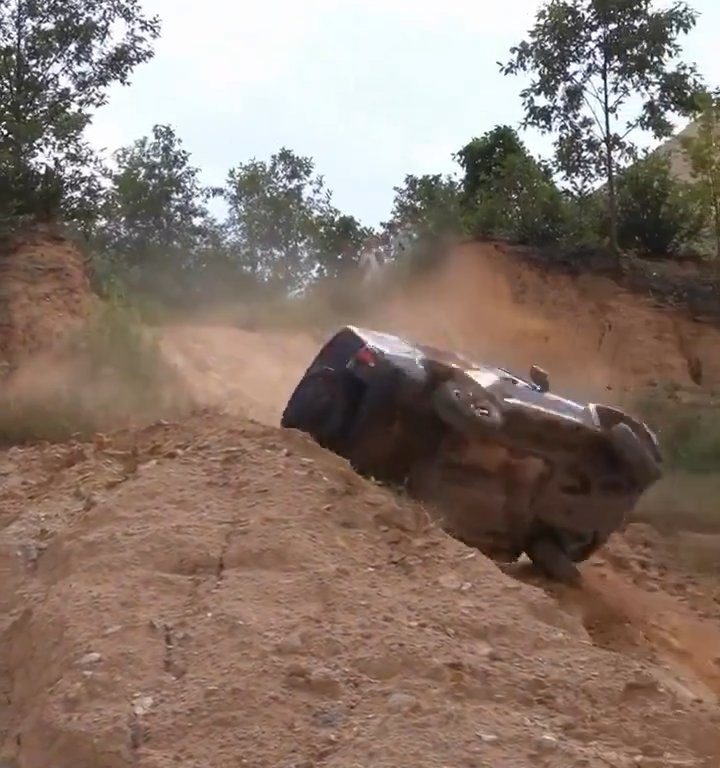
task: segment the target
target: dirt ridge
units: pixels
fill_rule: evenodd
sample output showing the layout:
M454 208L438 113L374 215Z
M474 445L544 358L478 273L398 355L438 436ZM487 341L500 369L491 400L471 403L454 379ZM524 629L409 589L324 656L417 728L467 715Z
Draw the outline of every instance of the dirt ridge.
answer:
M541 589L520 583L434 527L421 508L357 477L348 467L301 436L218 413L205 411L180 424L164 424L97 439L94 444L14 450L1 454L2 470L16 479L1 490L4 619L2 677L9 706L2 711L4 756L22 768L161 766L318 766L379 765L559 766L710 765L720 749L717 708L660 684L649 662L598 648L578 617L562 609Z

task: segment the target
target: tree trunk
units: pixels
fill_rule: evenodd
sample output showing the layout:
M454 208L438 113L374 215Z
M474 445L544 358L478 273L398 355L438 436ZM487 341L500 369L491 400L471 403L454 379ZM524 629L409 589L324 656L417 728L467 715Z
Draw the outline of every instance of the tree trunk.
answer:
M618 238L618 218L617 203L616 182L611 148L609 138L606 144L606 163L608 202L610 245L612 253L616 261L616 266L619 270L620 262L620 252Z
M610 109L609 74L607 46L604 45L604 58L602 72L603 94L603 110L605 134L604 138L608 203L610 246L615 262L615 269L620 272L620 252L618 238L618 218L615 169L612 149L611 118Z
M718 271L720 271L720 200L716 194L713 194L713 204L714 224L714 228L716 244L716 266Z

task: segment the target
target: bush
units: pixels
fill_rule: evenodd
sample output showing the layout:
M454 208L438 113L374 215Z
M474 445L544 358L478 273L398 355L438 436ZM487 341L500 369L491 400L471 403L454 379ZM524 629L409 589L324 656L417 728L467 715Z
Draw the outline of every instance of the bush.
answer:
M156 341L142 325L136 312L115 299L104 303L82 328L70 337L64 348L45 359L32 361L11 375L0 397L0 444L17 444L42 440L61 441L75 435L87 437L98 431L133 421L153 419L174 414L191 406L191 401L176 373L163 358Z
M697 239L705 225L705 217L692 185L675 179L671 173L669 159L654 154L643 159L621 173L618 178L618 234L621 247L638 251L643 255L656 256L675 256L683 247Z

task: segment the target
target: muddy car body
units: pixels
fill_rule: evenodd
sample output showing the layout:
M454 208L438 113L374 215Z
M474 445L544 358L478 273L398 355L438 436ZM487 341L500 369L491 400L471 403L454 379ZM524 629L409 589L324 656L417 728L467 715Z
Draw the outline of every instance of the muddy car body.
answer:
M390 484L403 484L411 494L434 508L448 532L498 560L514 561L524 552L550 575L571 578L576 572L572 563L585 560L617 530L642 493L660 477L661 458L656 437L646 425L618 408L600 404L575 402L550 392L546 373L533 366L529 382L502 368L479 364L461 355L375 331L347 326L334 335L318 353L290 398L282 418L282 426L304 431L325 447L348 459L359 472Z

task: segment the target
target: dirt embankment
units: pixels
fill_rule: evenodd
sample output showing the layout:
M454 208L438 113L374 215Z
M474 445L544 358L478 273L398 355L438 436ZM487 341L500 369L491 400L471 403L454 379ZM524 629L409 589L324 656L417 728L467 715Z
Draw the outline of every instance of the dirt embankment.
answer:
M45 352L64 339L67 333L85 318L94 301L84 258L78 249L68 240L41 229L3 245L0 249L0 363L10 367L20 364L39 352Z
M720 648L720 594L711 568L703 577L657 534L635 526L588 566L585 588L571 592L550 587L518 569L508 573L431 526L422 509L356 476L345 464L302 437L275 428L285 400L328 328L269 333L195 324L162 329L161 346L197 398L213 408L183 420L98 437L91 442L0 451L0 687L0 761L14 768L154 768L246 765L259 768L326 768L368 765L597 767L670 766L714 768L720 759L720 664L712 649ZM702 358L707 389L718 382L711 334L614 291L611 285L531 273L493 249L479 253L464 248L429 280L419 281L368 311L362 321L464 350L523 370L533 361L549 368L558 389L585 396L619 394L653 380L694 388L676 326Z
M592 621L562 608L541 589L520 583L428 524L422 510L355 476L345 465L301 437L207 413L177 425L162 425L81 446L16 450L2 454L2 609L1 678L7 704L0 712L5 759L24 768L214 766L323 766L374 765L563 766L712 766L720 753L720 722L710 689L684 669L680 674L665 661L614 645Z
M163 347L168 357L178 366L201 399L212 405L227 405L275 424L285 399L321 343L343 322L355 322L459 350L489 362L507 366L525 374L533 362L549 370L555 390L582 399L596 399L630 405L640 391L674 387L686 398L711 398L720 388L720 328L695 322L676 310L656 308L650 301L622 289L607 278L543 273L495 245L473 245L457 248L437 270L390 293L361 312L330 315L323 325L312 323L285 331L249 331L224 325L186 325L163 329Z

